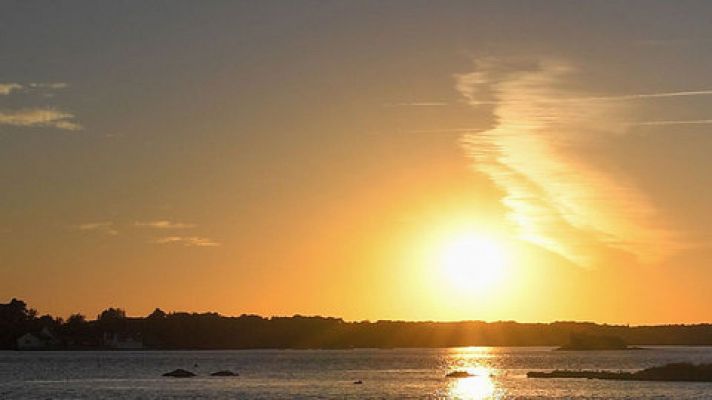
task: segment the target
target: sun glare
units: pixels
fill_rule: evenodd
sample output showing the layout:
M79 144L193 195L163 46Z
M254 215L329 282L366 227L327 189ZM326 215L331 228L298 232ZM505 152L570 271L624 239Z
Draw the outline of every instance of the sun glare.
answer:
M489 289L503 279L507 261L506 253L501 244L494 240L477 234L469 233L457 237L445 244L441 254L441 263L444 273L452 286L464 290L482 290Z

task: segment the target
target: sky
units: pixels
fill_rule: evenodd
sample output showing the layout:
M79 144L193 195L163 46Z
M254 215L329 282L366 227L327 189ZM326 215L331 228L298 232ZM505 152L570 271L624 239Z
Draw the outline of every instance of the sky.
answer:
M712 321L712 132L712 28L708 25L712 4L704 1L451 1L147 2L107 1L46 2L8 1L0 3L0 302L19 297L43 313L65 316L78 311L92 317L110 305L125 308L129 315L147 315L157 306L167 311L214 311L227 315L330 315L352 320L494 320L541 321L571 320L639 324Z

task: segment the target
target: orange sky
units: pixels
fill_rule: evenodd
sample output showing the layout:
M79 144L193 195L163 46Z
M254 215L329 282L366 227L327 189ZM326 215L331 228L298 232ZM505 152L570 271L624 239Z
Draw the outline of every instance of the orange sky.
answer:
M265 315L320 314L349 319L587 321L636 324L710 321L712 241L710 100L707 4L695 3L683 16L666 3L644 3L645 10L621 4L450 3L258 4L175 4L160 10L141 4L77 4L57 9L32 4L0 7L0 37L4 37L0 105L0 302L18 296L40 311L64 316L77 311L93 316L108 306L124 307L130 315L146 315L158 306L167 311L215 311L229 315L252 313Z

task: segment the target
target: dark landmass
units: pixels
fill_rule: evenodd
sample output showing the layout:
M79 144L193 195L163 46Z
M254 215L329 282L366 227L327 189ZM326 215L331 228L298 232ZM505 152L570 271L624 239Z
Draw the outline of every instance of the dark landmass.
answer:
M46 315L40 316L22 301L14 299L6 304L0 304L0 349L70 350L125 349L147 348L152 349L307 349L394 348L480 346L560 346L571 342L572 335L588 335L620 338L624 343L634 345L712 345L712 324L643 326L609 325L584 322L522 323L506 321L488 323L480 321L444 322L368 321L348 322L338 318L311 316L273 317L269 318L253 315L229 317L213 313L162 312L159 308L146 317L129 317L119 308L106 309L92 321L79 314L72 315L66 320Z
M550 372L527 372L527 378L576 378L635 381L679 381L702 382L712 382L712 364L671 363L666 365L653 367L634 372L593 371L557 370Z
M622 337L614 336L597 335L581 333L572 333L570 336L569 343L556 349L559 351L587 351L610 350L640 350L643 348L628 345Z

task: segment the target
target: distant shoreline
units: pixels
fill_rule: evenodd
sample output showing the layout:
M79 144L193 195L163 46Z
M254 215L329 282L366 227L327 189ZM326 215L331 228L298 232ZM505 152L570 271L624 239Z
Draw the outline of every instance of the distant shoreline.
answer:
M493 347L568 347L576 351L622 349L630 346L712 346L712 324L643 326L637 327L576 322L533 323L468 321L454 322L362 321L350 323L340 318L316 316L266 317L251 315L229 317L214 313L164 312L158 308L146 317L127 317L120 308L108 308L92 321L77 313L65 320L46 315L40 316L22 301L14 299L9 303L0 305L0 349L102 351L150 349L163 350L311 349L335 349L444 348L482 346Z
M506 345L475 345L471 346L453 346L431 347L369 347L347 348L169 348L114 349L108 348L87 348L79 349L75 348L33 349L17 350L19 349L0 349L0 352L15 353L67 352L75 352L79 353L88 352L170 352L174 351L187 352L237 351L352 351L375 350L383 351L400 350L423 350L456 349L476 348L480 347L500 349L501 348L548 348L552 351L561 351L555 346ZM712 344L701 344L665 345L650 344L643 347L633 346L627 349L608 349L586 350L563 350L563 352L582 353L639 351L642 350L650 350L668 348L703 347L708 347L712 348Z

